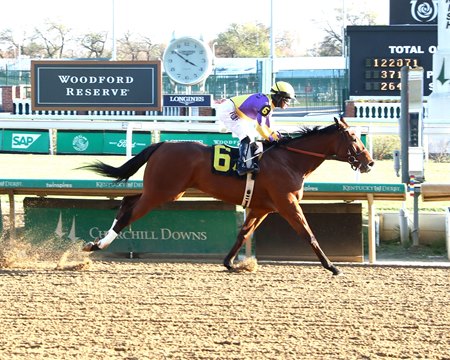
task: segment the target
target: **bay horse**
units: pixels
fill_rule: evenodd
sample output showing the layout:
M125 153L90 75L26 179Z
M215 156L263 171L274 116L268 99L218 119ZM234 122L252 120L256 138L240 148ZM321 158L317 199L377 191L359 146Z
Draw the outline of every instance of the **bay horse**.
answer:
M374 162L364 145L343 118L335 119L333 124L326 127L304 127L274 143L265 142L265 150L259 162L260 170L255 177L254 189L246 218L239 232L235 243L224 259L223 264L230 271L234 270L234 260L240 249L270 212L278 212L292 227L300 237L306 239L319 259L323 267L337 276L341 271L327 258L309 226L300 205L306 178L326 159L332 159L349 163L353 170L363 173L369 172ZM83 167L119 181L126 181L145 164L142 194L124 197L111 228L103 238L86 244L82 250L89 251L105 249L124 228L160 205L181 198L188 188L195 188L220 200L234 204L241 204L246 186L246 177L224 176L212 172L213 148L196 142L159 142L151 145L121 166L116 168L99 161Z

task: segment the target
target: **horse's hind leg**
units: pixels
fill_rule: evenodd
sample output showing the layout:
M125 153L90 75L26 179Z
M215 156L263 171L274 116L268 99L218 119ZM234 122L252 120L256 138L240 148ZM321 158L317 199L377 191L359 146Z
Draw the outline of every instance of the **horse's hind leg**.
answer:
M225 267L229 270L233 270L233 262L237 254L245 242L249 239L251 235L266 217L268 213L259 213L253 210L250 210L242 227L238 235L235 243L232 248L228 254L225 258L223 263Z
M106 236L102 239L98 239L94 242L90 242L86 244L83 248L84 251L93 251L100 250L106 247L114 240L118 233L118 232L114 230L118 221L129 213L141 196L141 194L136 194L138 195L125 196L122 200L118 211L112 224L110 229L108 231ZM103 247L100 247L101 245L102 243Z
M141 194L136 194L138 195L127 196L123 197L119 208L115 218L112 225L110 229L113 229L119 218L121 218L126 213L130 211L130 210L140 198Z
M173 196L156 196L154 193L151 197L149 193L145 194L144 193L137 197L130 197L129 202L128 200L120 211L119 209L119 215L113 224L112 228L107 233L105 237L94 243L89 243L82 249L86 251L92 251L104 249L110 245L124 228L133 222L144 216L146 214L151 210L160 205L170 200L175 200L181 197L184 193L183 191Z

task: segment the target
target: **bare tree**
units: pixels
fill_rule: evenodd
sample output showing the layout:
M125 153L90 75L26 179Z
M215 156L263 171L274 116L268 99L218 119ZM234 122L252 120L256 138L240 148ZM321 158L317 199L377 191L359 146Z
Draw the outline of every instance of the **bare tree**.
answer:
M0 42L5 44L5 48L4 50L0 50L0 58L12 58L17 57L17 56L20 52L20 45L19 43L15 41L12 30L10 29L6 29L0 32Z
M126 60L135 61L139 60L139 55L142 51L142 47L140 43L132 38L134 37L128 30L119 41L118 39L118 57L122 60Z
M149 37L143 37L141 41L142 41L142 45L143 49L142 51L145 55L145 60L147 61L155 59L161 59L164 51L164 48L162 44L153 44L153 43Z
M63 25L52 22L47 22L44 28L34 28L35 33L32 39L38 42L42 43L45 53L45 57L50 58L63 58L64 48L66 43L69 39L70 29Z
M294 43L295 35L287 31L286 31L281 34L281 36L276 36L275 39L276 56L281 57L293 57L298 55L294 49L293 43Z
M107 40L108 32L100 32L98 33L89 33L84 35L80 40L80 45L89 52L88 53L87 58L92 58L90 57L97 58L104 57L105 45Z
M323 40L317 44L314 48L309 50L308 54L312 56L342 56L343 40L342 26L343 22L342 9L339 8L335 10L336 15L333 22L329 22L327 21L325 26L322 30L325 32L325 36ZM346 25L375 25L375 15L370 13L365 12L353 13L350 11L346 13Z

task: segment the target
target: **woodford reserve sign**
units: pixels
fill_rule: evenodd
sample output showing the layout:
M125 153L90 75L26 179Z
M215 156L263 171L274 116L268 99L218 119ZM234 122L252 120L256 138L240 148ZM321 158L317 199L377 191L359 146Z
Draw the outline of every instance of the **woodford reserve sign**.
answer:
M162 90L161 61L137 62L109 61L32 61L31 68L32 98L32 110L144 110L151 110L162 111Z

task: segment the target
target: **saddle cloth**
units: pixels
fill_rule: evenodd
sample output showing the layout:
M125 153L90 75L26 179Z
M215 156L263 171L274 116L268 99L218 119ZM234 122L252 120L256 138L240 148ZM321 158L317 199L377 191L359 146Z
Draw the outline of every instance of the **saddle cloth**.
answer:
M239 149L236 147L231 147L227 145L223 144L219 144L211 147L213 155L212 158L212 172L218 174L229 176L239 176L237 172L237 164L239 157ZM257 148L255 152L254 150L255 157L261 158L263 150L263 144L260 142L256 142Z

